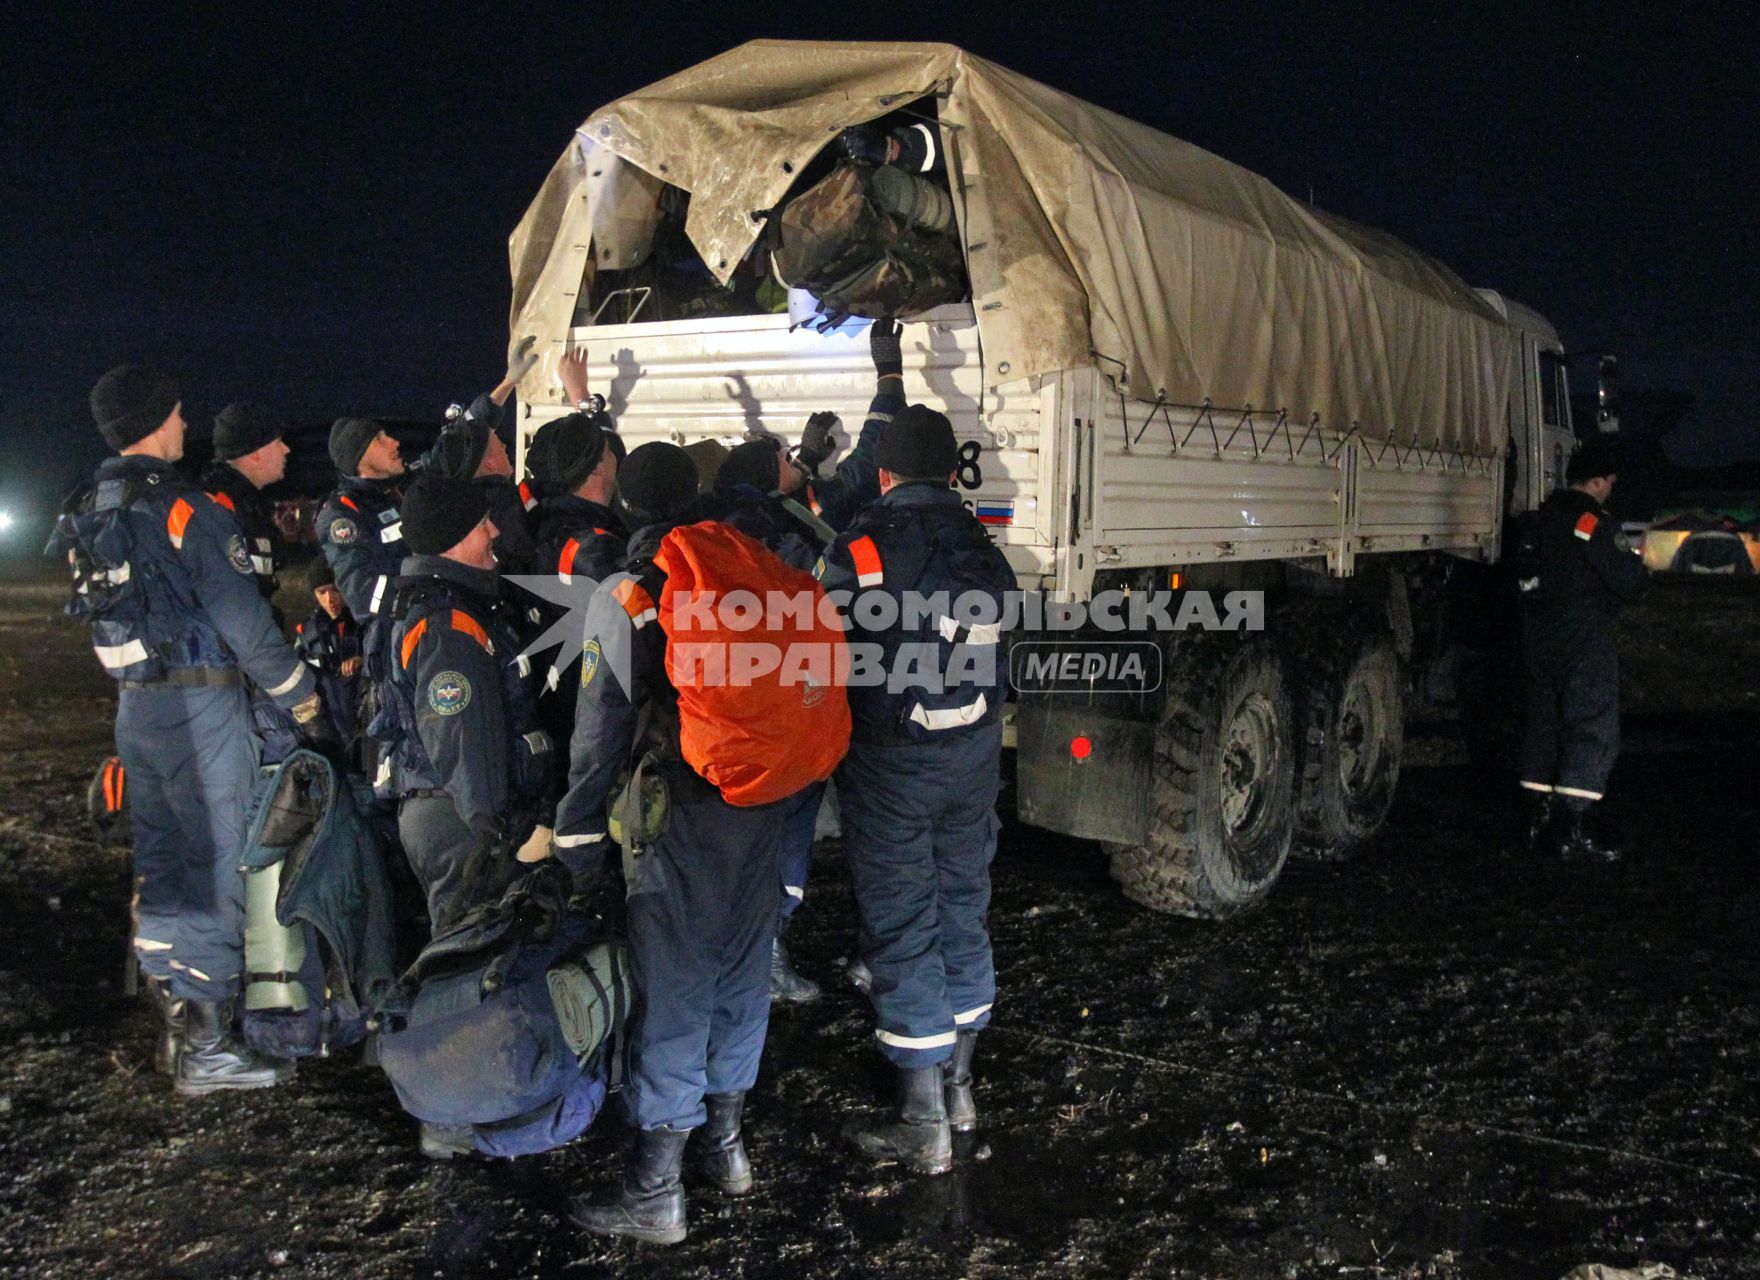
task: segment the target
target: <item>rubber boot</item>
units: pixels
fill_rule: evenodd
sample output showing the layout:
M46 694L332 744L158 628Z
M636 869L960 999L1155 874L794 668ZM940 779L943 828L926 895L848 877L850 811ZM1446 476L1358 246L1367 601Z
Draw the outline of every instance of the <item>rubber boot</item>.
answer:
M469 1125L450 1126L421 1121L420 1126L419 1145L421 1155L427 1159L437 1161L449 1161L457 1157L476 1154L476 1147L473 1127Z
M978 1034L977 1030L959 1030L953 1055L943 1066L943 1076L946 1112L951 1131L961 1133L974 1132L977 1128L977 1115L972 1090L972 1063Z
M570 1217L575 1224L594 1234L624 1237L653 1244L678 1244L686 1238L685 1198L680 1179L680 1168L690 1131L664 1126L638 1132L636 1147L618 1189L602 1202L578 1197L571 1206Z
M868 1159L878 1162L897 1162L918 1173L932 1175L946 1173L952 1166L952 1141L945 1100L942 1064L926 1068L899 1068L899 1100L894 1121L872 1125L851 1122L844 1130L845 1139Z
M1589 806L1572 804L1566 810L1564 827L1557 846L1560 857L1566 862L1579 861L1613 864L1622 861L1622 853L1618 848L1598 837L1591 831L1587 822Z
M259 1056L232 1036L232 1002L186 1001L184 1046L178 1061L175 1089L182 1096L199 1096L218 1091L269 1088L292 1077L293 1063Z
M773 943L770 976L770 997L773 1003L804 1004L818 999L822 993L820 985L797 972L793 966L784 938L786 923L785 919L780 922Z
M705 1095L707 1121L698 1134L701 1151L700 1170L708 1182L727 1195L740 1196L751 1192L754 1182L751 1165L742 1140L743 1092Z
M175 1079L184 1034L186 1002L172 994L170 978L145 975L149 996L162 1023L155 1043L154 1066L156 1072Z
M1555 793L1528 790L1528 821L1525 846L1530 854L1542 854L1554 846L1554 837L1559 814L1559 804Z

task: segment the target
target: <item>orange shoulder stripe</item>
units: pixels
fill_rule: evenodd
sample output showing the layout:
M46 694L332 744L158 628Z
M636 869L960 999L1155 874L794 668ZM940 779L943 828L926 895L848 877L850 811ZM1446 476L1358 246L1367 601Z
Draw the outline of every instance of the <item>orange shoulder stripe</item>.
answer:
M870 536L862 536L852 541L847 547L860 585L877 585L883 574L882 561L878 548Z
M403 638L401 652L401 664L405 670L409 666L417 646L427 628L427 619L423 618L418 621L415 626L409 629Z
M180 498L175 501L168 514L167 521L167 533L175 548L181 549L188 523L193 516L194 508L187 500Z
M207 496L212 500L229 511L236 513L236 507L232 499L223 492L209 492Z
M571 538L566 541L561 550L558 563L558 575L567 579L572 574L574 562L580 548L578 540Z
M625 579L613 589L613 597L632 619L641 620L643 616L655 612L655 605L649 593L633 579Z
M454 630L467 634L477 641L484 649L493 652L490 640L485 629L473 618L462 610L454 609L451 613L451 625Z
M350 509L358 513L359 509L358 505L351 498L344 494L339 494L338 498L341 503Z

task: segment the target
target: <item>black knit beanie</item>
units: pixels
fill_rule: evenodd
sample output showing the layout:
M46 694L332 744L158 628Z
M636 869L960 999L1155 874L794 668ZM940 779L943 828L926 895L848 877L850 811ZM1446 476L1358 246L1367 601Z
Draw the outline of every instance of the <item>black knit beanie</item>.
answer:
M145 366L129 365L114 367L101 377L90 394L90 405L98 430L110 447L120 451L137 443L158 429L178 405L180 397L177 387L166 374Z
M489 512L483 489L467 480L425 472L406 491L401 507L402 532L406 546L416 554L437 555L446 552L463 540Z
M629 528L638 529L647 525L686 518L696 508L698 494L698 471L690 456L679 446L666 442L649 442L632 451L620 469L617 488L617 505Z
M624 455L622 442L608 426L607 415L578 412L545 423L534 435L527 446L526 467L542 494L552 496L571 494L595 471L608 448L622 462Z
M304 580L308 590L315 591L322 587L334 585L335 581L333 569L321 553L313 559L307 567Z
M377 421L364 418L343 418L335 421L330 432L328 446L331 459L338 472L345 476L357 475L360 459L382 429Z
M214 420L213 447L215 460L225 461L244 456L284 436L287 429L286 424L273 410L258 402L235 402L224 407Z
M1618 442L1612 439L1594 437L1581 442L1566 463L1566 480L1568 484L1576 484L1584 481L1617 474L1620 469L1621 451Z
M897 413L883 429L875 450L876 465L899 477L944 479L953 473L959 465L959 449L949 420L945 415L922 404L912 404Z
M745 441L734 448L722 462L715 475L714 488L717 493L726 494L742 486L750 487L761 494L770 494L778 488L778 467L777 458L780 451L780 442L771 437Z

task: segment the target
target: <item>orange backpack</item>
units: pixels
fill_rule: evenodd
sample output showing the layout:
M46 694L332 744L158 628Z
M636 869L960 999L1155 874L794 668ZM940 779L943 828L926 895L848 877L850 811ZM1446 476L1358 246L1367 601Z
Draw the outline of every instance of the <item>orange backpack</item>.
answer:
M717 787L728 804L745 807L775 802L829 777L847 750L852 726L845 689L849 658L844 636L818 582L809 574L789 567L758 541L715 521L672 529L664 538L653 563L666 574L657 614L667 637L666 673L677 692L681 752L688 765Z

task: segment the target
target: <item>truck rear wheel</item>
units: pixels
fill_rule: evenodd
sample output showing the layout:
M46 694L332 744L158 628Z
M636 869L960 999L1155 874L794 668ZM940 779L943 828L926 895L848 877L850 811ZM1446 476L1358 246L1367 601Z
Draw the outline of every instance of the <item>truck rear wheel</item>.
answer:
M1356 854L1381 828L1392 806L1403 756L1404 714L1399 663L1387 632L1351 616L1327 616L1305 638L1296 661L1303 724L1300 736L1300 796L1298 804L1298 850L1305 858L1340 862Z
M1276 648L1261 636L1243 642L1229 635L1205 635L1174 653L1168 668L1166 709L1157 733L1151 830L1146 844L1114 849L1111 870L1128 898L1152 909L1194 917L1225 918L1255 905L1269 893L1288 857L1294 828L1294 714L1282 661Z

